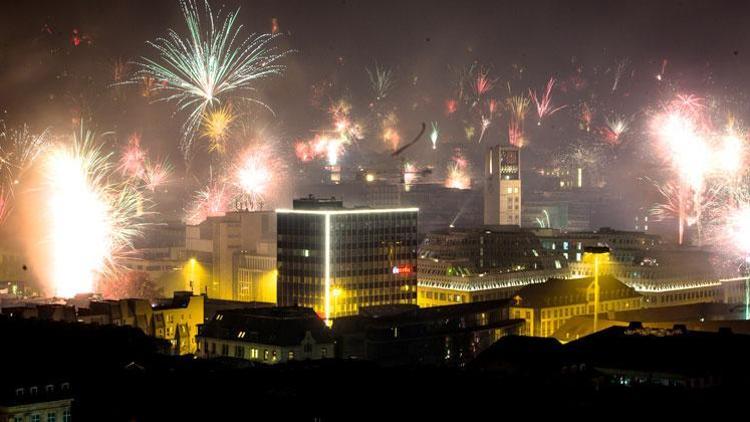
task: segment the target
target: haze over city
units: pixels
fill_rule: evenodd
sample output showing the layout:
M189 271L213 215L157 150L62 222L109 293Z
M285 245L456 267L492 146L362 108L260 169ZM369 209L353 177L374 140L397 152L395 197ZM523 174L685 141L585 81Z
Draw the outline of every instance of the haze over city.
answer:
M534 401L511 387L516 382L550 396L570 385L569 396L553 398L561 407L603 409L625 397L650 406L649 397L695 399L700 389L711 392L705 406L746 388L750 371L743 359L750 331L750 189L748 148L750 41L745 20L750 4L728 1L266 1L169 0L156 2L33 1L4 4L0 23L0 338L12 345L29 341L28 349L8 350L7 360L21 359L35 371L13 370L0 396L0 421L46 421L146 419L169 411L150 412L154 403L145 389L131 406L93 387L97 372L84 362L95 359L117 389L138 384L134 372L178 398L192 376L197 383L223 373L225 388L205 393L205 405L226 408L243 376L266 376L252 391L273 403L283 403L286 384L265 369L273 366L301 384L322 377L354 407L366 397L378 397L378 383L422 370L420 399L454 393L427 382L432 376L472 384L461 396L507 394L527 404ZM345 418L296 387L290 416L318 421ZM45 349L67 332L80 342L60 358L76 362L68 367L29 350ZM371 370L382 375L361 397L340 387ZM90 343L111 351L112 358L90 352ZM29 392L51 384L46 400ZM574 396L596 395L586 404Z

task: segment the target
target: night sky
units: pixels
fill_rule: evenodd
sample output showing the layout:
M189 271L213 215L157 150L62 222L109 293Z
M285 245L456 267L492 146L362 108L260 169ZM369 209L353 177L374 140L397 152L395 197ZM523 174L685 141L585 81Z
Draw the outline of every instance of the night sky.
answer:
M214 12L241 8L239 18L247 32L270 32L272 18L276 18L283 36L278 46L296 51L283 61L289 67L283 76L260 82L256 97L271 106L275 115L260 107L246 107L257 124L271 127L277 140L276 150L291 168L295 162L293 144L330 125L329 106L340 98L352 103L352 115L367 121L372 96L365 68L378 64L394 70L395 87L385 103L397 116L402 143L415 137L421 122L439 122L444 160L459 146L472 161L474 176L478 175L482 145L465 140L464 127L477 124L473 115L446 116L443 102L452 97L456 78L452 70L471 65L487 69L498 82L489 95L503 102L509 94L527 94L529 89L540 91L551 76L557 79L552 103L568 106L538 125L532 104L526 123L527 146L523 158L528 167L544 165L567 151L571 145L591 145L606 168L608 184L616 193L645 203L651 200L639 191L629 192L642 176L659 177L662 165L649 151L648 116L676 94L695 94L720 111L730 111L741 123L750 115L745 78L750 60L746 17L750 4L737 1L477 1L455 2L421 1L257 1L211 3ZM115 63L123 63L126 78L135 70L129 61L156 54L145 42L166 34L169 27L184 35L185 27L177 1L40 1L6 4L0 22L0 109L6 125L28 124L35 130L50 126L56 134L67 134L82 120L99 131L116 133L109 141L116 152L132 133L138 133L149 152L168 157L179 170L185 166L177 147L183 115L172 104L142 97L135 86L113 86ZM376 124L370 123L364 137L341 160L346 167L359 165L362 155L387 153ZM630 129L616 147L605 147L596 139L606 117L624 116L630 119ZM506 111L488 129L484 143L506 142L507 136ZM210 160L207 151L198 151L190 163L196 180L204 179ZM582 132L579 117L583 102L594 108L593 131ZM415 161L430 148L426 140L404 154ZM618 65L623 69L617 90L611 89ZM438 164L435 175L440 177L444 164ZM664 69L663 80L655 79Z

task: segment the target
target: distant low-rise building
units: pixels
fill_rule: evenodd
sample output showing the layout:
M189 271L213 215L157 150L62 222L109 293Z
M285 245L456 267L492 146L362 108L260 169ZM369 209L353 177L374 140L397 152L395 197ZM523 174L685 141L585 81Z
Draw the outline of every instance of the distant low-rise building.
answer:
M71 406L73 398L69 382L56 380L52 381L48 380L36 383L31 380L27 380L23 383L13 383L3 379L0 383L0 422L72 422Z
M359 315L341 318L335 321L333 328L338 341L340 357L372 360L384 365L404 365L417 364L462 366L473 359L476 355L502 337L520 332L523 326L523 320L509 320L509 301L503 300L424 308L409 305L383 306L363 309Z
M523 318L526 322L523 334L541 337L549 337L571 317L583 315L594 315L595 309L594 278L582 278L580 279L551 279L545 283L527 286L515 293L509 314L513 318ZM599 302L599 312L639 309L642 305L642 296L634 290L612 276L602 276L599 280L600 297Z
M199 348L196 356L205 358L230 357L265 364L274 364L296 360L310 360L332 358L335 352L335 342L331 331L311 308L295 307L277 307L273 308L237 309L217 312L213 319L201 327L198 336Z

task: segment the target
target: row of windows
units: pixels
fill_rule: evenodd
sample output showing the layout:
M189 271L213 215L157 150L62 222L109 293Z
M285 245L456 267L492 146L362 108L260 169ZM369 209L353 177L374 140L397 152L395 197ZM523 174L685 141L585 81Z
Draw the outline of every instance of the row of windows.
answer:
M33 413L29 418L28 422L58 422L58 412L47 412L45 420L42 418L44 414ZM70 409L63 409L61 417L62 415L61 422L71 422L72 418ZM8 419L14 422L26 422L23 415L13 416L13 419Z
M280 358L278 350L261 349L254 347L246 347L239 345L234 345L233 357L237 358L253 360L259 360L275 362ZM230 356L230 345L225 343L221 344L221 356ZM210 354L216 355L217 346L218 342L210 342ZM312 352L312 345L308 343L304 345L304 350L305 354L310 355ZM287 352L287 360L295 360L295 352L291 350ZM324 358L328 357L327 348L321 348L321 353L320 357ZM209 341L204 341L204 347L207 351L209 347Z

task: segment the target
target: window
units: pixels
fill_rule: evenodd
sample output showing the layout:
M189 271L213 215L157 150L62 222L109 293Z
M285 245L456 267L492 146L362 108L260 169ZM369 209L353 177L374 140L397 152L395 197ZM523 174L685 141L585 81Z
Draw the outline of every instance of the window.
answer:
M327 348L322 348L321 351L321 358L326 358L327 356Z
M264 361L267 361L269 358L269 351L266 349L264 349Z
M47 414L47 422L56 422L56 420L57 414L51 412Z
M289 351L288 354L288 360L294 360L294 351Z
M30 421L31 422L41 422L41 416L39 414L35 414L31 416Z
M20 388L16 389L16 396L18 397L22 397L24 394L24 390L23 388Z
M259 357L259 350L256 348L252 348L251 351L251 358L256 359Z
M34 386L30 388L30 394L32 395L36 395L38 392L38 387Z
M66 409L63 411L62 418L62 422L70 422L72 421L70 409Z
M45 387L45 389L47 393L52 393L54 390L54 386L50 384Z

